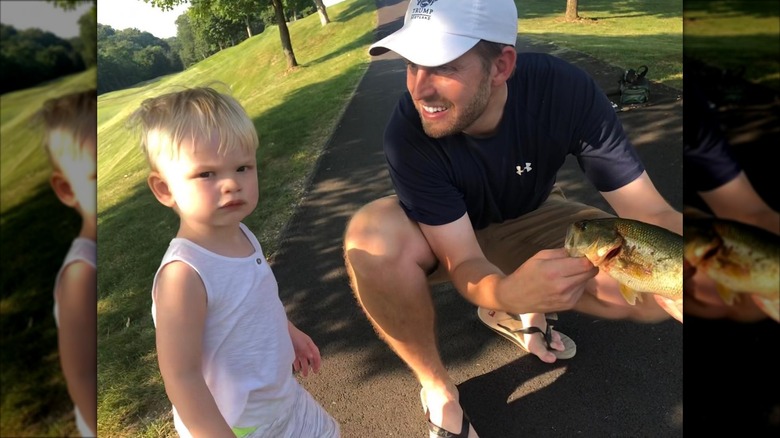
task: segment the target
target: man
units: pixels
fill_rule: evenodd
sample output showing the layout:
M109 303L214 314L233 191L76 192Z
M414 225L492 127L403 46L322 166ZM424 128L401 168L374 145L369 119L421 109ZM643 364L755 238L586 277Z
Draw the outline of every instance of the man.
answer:
M595 208L566 200L555 185L555 176L568 154L576 155L585 173L619 216L657 224L681 234L683 216L672 208L655 189L602 90L583 71L552 56L537 54L518 55L514 49L517 33L517 12L513 0L411 0L403 28L370 47L374 56L392 50L407 60L407 89L386 128L384 149L396 195L374 201L360 209L352 218L345 233L345 260L355 294L380 336L413 371L423 387L421 394L432 436L477 436L459 404L457 388L448 375L437 350L429 285L448 280L467 300L487 311L516 315L527 332L519 343L546 363L565 356L574 343L556 331L549 334L544 313L573 309L606 318L627 318L651 322L669 319L665 309L680 319L679 309L657 297L630 307L619 294L617 282L602 273L584 258L571 258L562 247L567 228L575 220L611 216Z
M691 80L686 80L684 117L686 121L683 142L683 158L686 171L685 184L685 206L691 206L691 217L701 215L736 221L764 229L775 234L780 234L780 213L772 208L755 189L747 174L732 152L732 147L702 87L697 82L698 78L694 72ZM744 322L756 322L771 316L774 320L780 312L775 301L749 293L746 299L738 299L728 305L717 290L716 284L705 272L686 266L685 285L685 313L699 318L727 318Z

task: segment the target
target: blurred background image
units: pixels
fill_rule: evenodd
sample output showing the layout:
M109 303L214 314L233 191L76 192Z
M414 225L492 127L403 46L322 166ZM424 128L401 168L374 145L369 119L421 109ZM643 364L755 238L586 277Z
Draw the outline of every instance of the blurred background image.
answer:
M0 162L0 242L2 246L2 289L0 293L0 436L79 436L74 416L74 405L61 367L57 325L53 314L55 278L72 242L82 228L82 218L77 210L63 204L51 187L52 166L44 148L44 125L38 114L46 101L96 87L96 1L4 1L0 3ZM94 332L86 336L94 340Z
M780 262L778 246L780 229L780 197L777 190L776 150L780 141L780 3L773 0L736 0L716 1L684 0L684 137L684 204L704 214L732 220L759 228L766 233L748 245L742 234L731 241L732 248L742 245L754 250L752 255L741 260L755 278L764 277L774 289L765 293L769 304L761 304L743 289L731 306L725 304L715 287L711 288L710 300L690 299L689 290L705 290L686 286L684 342L685 430L700 432L734 427L748 436L777 436L780 426L779 361L774 351L780 340L780 323L768 315L780 313L778 297ZM700 227L690 215L686 217L686 244ZM733 261L738 261L737 251L721 249L718 254ZM746 259L759 253L768 254L765 265Z

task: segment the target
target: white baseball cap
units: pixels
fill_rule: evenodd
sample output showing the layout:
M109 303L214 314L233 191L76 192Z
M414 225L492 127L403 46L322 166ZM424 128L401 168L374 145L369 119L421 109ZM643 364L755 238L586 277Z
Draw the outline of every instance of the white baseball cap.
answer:
M393 51L415 64L430 67L446 64L464 54L481 40L506 44L514 46L517 38L517 10L513 0L410 0L402 28L372 45L368 52L374 56Z

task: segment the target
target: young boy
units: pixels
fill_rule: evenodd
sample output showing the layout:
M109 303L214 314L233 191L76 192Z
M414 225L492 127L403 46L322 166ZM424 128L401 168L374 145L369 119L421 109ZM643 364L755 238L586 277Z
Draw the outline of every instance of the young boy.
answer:
M58 347L61 365L70 397L74 404L74 411L77 427L83 437L96 437L97 414L96 317L97 310L96 266L96 90L91 89L46 101L39 113L45 129L44 144L52 169L50 182L54 192L63 204L76 210L81 217L82 222L79 234L73 241L55 280L54 295L54 315L58 330Z
M236 100L209 88L193 88L145 100L131 118L141 126L141 146L151 168L147 183L158 201L174 210L181 219L177 235L170 243L154 279L152 290L152 313L156 329L158 362L168 396L172 403L176 430L183 437L339 437L339 425L294 378L293 369L307 376L309 371L318 372L321 358L318 349L309 337L288 321L278 294L277 283L257 239L241 221L254 211L258 202L256 155L258 137L252 122Z

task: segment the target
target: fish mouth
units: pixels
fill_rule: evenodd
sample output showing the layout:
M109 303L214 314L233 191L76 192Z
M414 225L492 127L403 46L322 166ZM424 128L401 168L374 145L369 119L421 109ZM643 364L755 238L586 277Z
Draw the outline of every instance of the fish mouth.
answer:
M614 248L602 257L601 262L602 263L607 262L616 257L619 255L622 249L622 245Z

